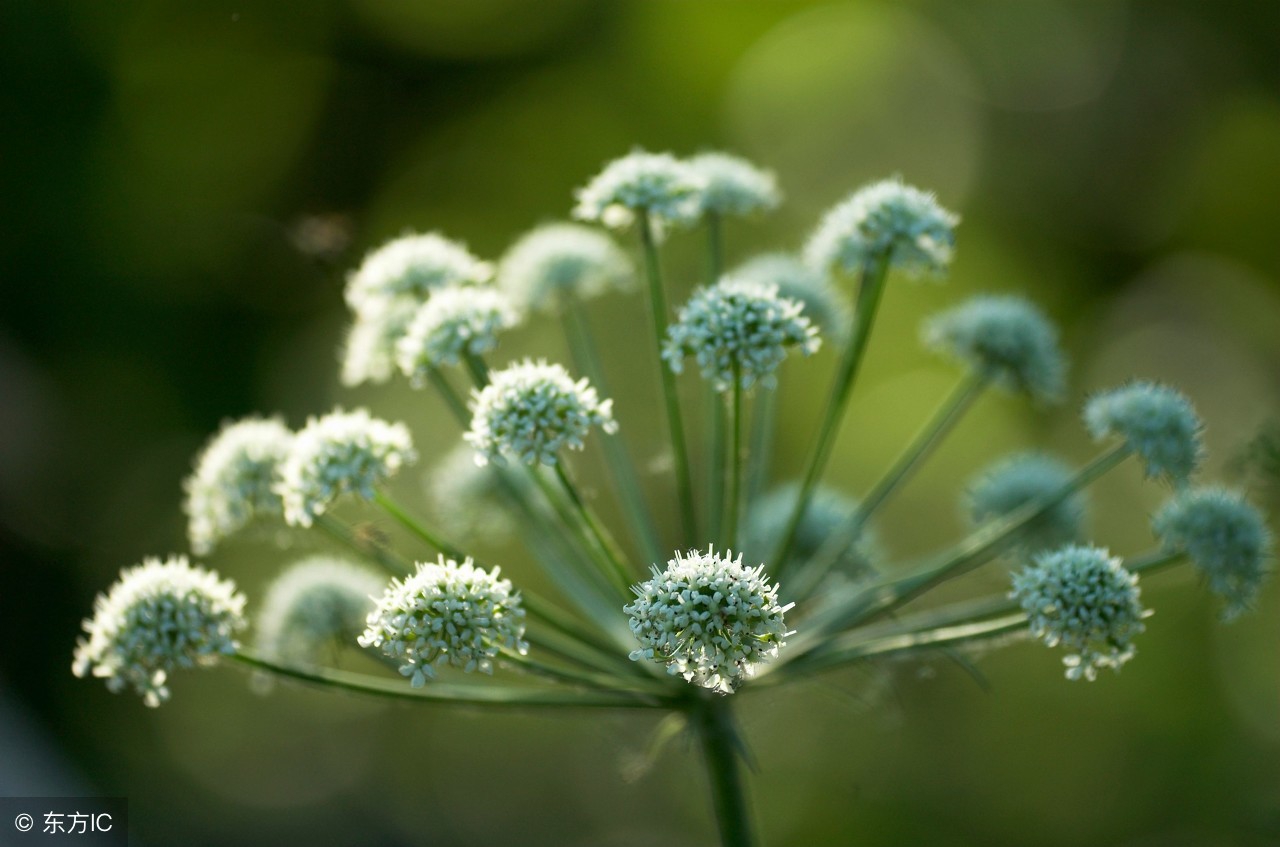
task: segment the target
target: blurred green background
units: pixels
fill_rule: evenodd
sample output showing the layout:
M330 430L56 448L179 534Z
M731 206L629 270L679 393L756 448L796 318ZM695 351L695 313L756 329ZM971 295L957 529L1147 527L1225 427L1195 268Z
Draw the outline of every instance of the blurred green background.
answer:
M919 318L976 290L1027 290L1061 323L1074 366L1070 403L1047 412L992 394L882 516L881 531L896 558L933 550L964 529L957 501L968 474L1005 451L1039 443L1079 462L1092 454L1074 415L1084 394L1135 375L1173 381L1193 397L1208 420L1209 476L1223 477L1280 400L1280 4L1263 0L1133 2L998 0L828 3L544 0L86 3L7 0L0 8L0 268L0 570L0 794L127 794L138 845L700 845L715 838L695 752L675 743L644 768L654 717L629 714L506 714L389 706L283 686L262 697L235 668L180 676L172 703L155 712L68 672L80 620L123 565L185 547L179 485L199 444L226 418L279 411L293 425L340 402L408 420L428 458L457 440L435 398L399 386L351 391L336 385L343 275L368 248L407 229L440 229L492 258L525 228L567 215L572 189L633 144L685 154L722 147L777 170L789 201L775 217L729 230L730 253L797 247L821 211L866 180L898 173L964 214L955 269L947 285L893 283L829 478L854 493L866 487L957 376L916 349ZM1025 642L982 658L986 691L949 662L868 668L742 698L740 711L761 766L753 787L769 845L1259 845L1280 843L1280 594L1269 587L1257 614L1224 628L1191 572L1153 577L1143 597L1156 611L1133 664L1090 685L1064 682L1058 656ZM659 448L655 383L638 346L641 300L618 297L593 308L625 433L646 457ZM1148 549L1147 515L1167 494L1129 466L1096 488L1094 538L1124 554ZM833 361L830 353L786 366L778 477L801 463ZM207 561L257 597L286 560L314 548L296 537L287 551L251 538L231 543ZM537 322L513 334L494 358L564 354L555 325ZM669 244L673 288L687 292L702 268L697 237L676 235ZM516 579L536 579L516 547L480 547ZM403 500L421 503L422 468L398 481ZM1003 591L998 566L968 584ZM1246 480L1274 507L1268 479Z

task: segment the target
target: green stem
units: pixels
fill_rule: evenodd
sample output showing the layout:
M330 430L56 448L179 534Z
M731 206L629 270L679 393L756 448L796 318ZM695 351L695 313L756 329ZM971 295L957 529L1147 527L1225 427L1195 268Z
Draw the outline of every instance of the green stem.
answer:
M708 240L708 285L714 285L722 276L724 267L723 220L718 213L708 212L705 216Z
M796 540L800 523L828 459L861 365L882 295L889 266L889 254L867 261L860 279L854 323L847 347L833 384L816 440L808 461L797 498L781 542L770 561L781 564L788 560Z
M700 698L691 709L691 721L699 740L710 782L712 796L722 847L750 847L758 843L754 835L749 804L741 768L741 742L735 729L727 699L710 696Z
M858 540L867 522L880 506L908 479L963 416L989 384L989 378L975 371L959 384L914 437L887 472L872 488L843 526L829 536L815 555L803 564L791 583L791 595L797 597L806 597ZM779 573L785 571L787 562L779 562Z
M453 415L464 429L469 426L471 417L465 402L454 389L445 376L438 368L432 367L428 369L428 380L444 400Z
M477 388L482 388L488 385L490 380L489 371L488 367L481 357L467 350L463 354L463 360Z
M585 501L565 469L565 464L562 459L554 466L557 479L590 536L603 554L624 594L629 596L629 589L633 582L633 577L626 564L627 560L614 539Z
M393 553L374 543L367 543L358 539L350 527L327 514L321 514L316 517L315 525L333 538L362 556L369 558L393 576L402 576L412 571L412 566Z
M585 691L574 689L529 689L504 685L433 682L421 688L413 688L403 679L390 680L367 675L322 668L303 669L276 664L250 652L241 651L228 658L256 670L326 688L383 697L416 701L467 705L521 707L597 707L670 708L669 699L645 693L625 691Z
M669 316L652 225L647 213L640 212L638 223L650 293L650 306L653 334L659 355L657 360L664 398L664 404L670 436L683 535L679 546L686 549L698 541L692 481L678 393L674 375L661 359L661 351L666 322Z
M722 535L725 514L726 470L726 455L729 449L727 432L728 426L725 398L709 380L703 384L709 419L706 472L707 498L706 503L707 537L723 542Z
M656 527L645 501L636 470L624 443L616 437L603 437L600 442L622 506L634 538L648 560L652 563L661 562L663 555ZM565 329L576 368L583 373L603 396L609 395L596 344L580 300L576 297L568 296L563 311Z
M442 539L415 519L401 506L387 494L381 490L375 493L374 501L390 516L415 535L439 552L452 559L461 562L468 557L458 547Z
M739 366L735 364L733 368L733 385L731 389L729 451L725 461L728 467L728 489L726 497L724 543L727 548L738 549L738 528L741 505L741 493L744 456L742 440L743 418L743 391Z
M593 690L635 693L652 693L660 697L666 692L649 682L647 690L639 686L647 685L645 681L638 679L623 680L613 675L574 670L550 665L513 650L503 649L500 654L502 659L535 675L560 682L588 688Z

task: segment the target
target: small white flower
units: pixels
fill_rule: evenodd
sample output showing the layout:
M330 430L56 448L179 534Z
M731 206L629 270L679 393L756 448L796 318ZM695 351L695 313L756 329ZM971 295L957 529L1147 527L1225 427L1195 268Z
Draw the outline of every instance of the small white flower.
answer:
M470 430L464 437L476 450L476 463L482 465L491 461L502 466L510 456L527 465L554 465L561 449L582 450L586 434L596 425L608 433L614 433L618 427L612 416L612 400L601 400L585 378L575 382L562 366L526 360L491 374L490 383L482 389L472 391L473 415Z
M633 268L630 260L611 238L595 229L575 224L557 223L543 226L529 232L512 245L498 264L497 282L522 308L550 312L557 310L565 297L577 297L586 301L609 291L630 288L633 282Z
M655 224L687 225L695 221L701 212L700 193L706 183L705 179L689 165L666 153L657 154L637 150L611 162L585 186L577 191L577 204L573 211L575 219L600 223L612 229L624 229L631 225L637 211L647 214Z
M465 285L486 283L492 276L492 265L476 258L462 244L448 239L437 232L422 234L409 234L388 242L367 255L360 266L348 279L345 297L350 308L359 315L375 314L387 307L389 301L403 298L420 304L432 290L451 284Z
M188 536L193 552L205 556L224 538L241 529L255 517L282 514L281 499L273 487L278 479L278 468L291 446L293 435L279 419L247 418L224 426L206 445L196 459L193 474L184 481L185 498L184 509L188 517Z
M524 640L525 612L509 580L499 578L499 567L490 572L475 566L471 557L460 563L441 556L437 563L418 563L416 572L403 580L393 580L367 619L367 627L358 642L364 648L378 648L388 657L401 662L400 670L417 688L436 676L435 666L450 665L467 672L493 673L493 661L503 650L526 654L529 647Z
M326 652L346 642L353 647L374 604L372 597L382 592L385 582L381 576L365 568L328 556L315 556L296 563L279 575L272 583L263 602L257 624L257 645L264 657L293 664L318 664Z
M449 285L434 292L418 310L396 346L397 363L401 371L417 385L421 384L430 368L457 364L465 353L478 355L493 349L499 333L516 325L520 318L502 292L493 287Z
M683 677L686 681L722 693L732 693L738 685L753 675L758 666L776 657L788 633L783 615L795 604L779 605L776 584L769 584L762 565L744 569L741 554L734 559L709 549L705 553L694 550L670 560L664 572L653 567L653 577L632 589L638 597L623 610L630 618L630 628L642 646L630 654L632 661L649 660L666 665L669 673Z
M168 676L175 669L213 665L220 656L236 653L235 633L246 625L243 614L245 599L232 582L220 579L217 574L189 564L185 556L175 556L163 561L151 557L138 566L122 571L120 579L95 600L94 616L82 624L88 636L77 643L72 669L79 678L90 674L105 680L110 691L117 692L129 687L142 696L147 706L155 707L169 699Z
M772 172L760 169L745 159L723 153L713 152L696 156L688 160L688 165L704 179L705 183L699 195L700 210L705 214L744 216L770 211L779 205L781 197L776 178Z
M347 413L340 409L319 418L311 418L295 438L293 444L280 469L280 480L277 490L283 499L285 520L289 525L308 527L339 497L347 493L355 493L367 500L373 499L376 487L416 459L408 429L403 424L374 419L364 408Z

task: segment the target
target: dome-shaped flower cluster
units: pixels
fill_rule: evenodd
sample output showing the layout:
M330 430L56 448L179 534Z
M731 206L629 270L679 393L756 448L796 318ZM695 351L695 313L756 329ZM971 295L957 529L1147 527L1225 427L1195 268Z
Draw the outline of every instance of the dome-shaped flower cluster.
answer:
M1210 589L1224 600L1223 618L1232 619L1251 608L1259 589L1269 573L1273 539L1259 511L1239 493L1218 487L1192 488L1179 493L1163 506L1153 519L1153 529L1165 548L1172 551L1183 551L1208 582Z
M1185 482L1195 470L1202 457L1201 422L1192 405L1184 395L1170 387L1142 381L1134 382L1096 395L1087 402L1084 412L1084 422L1095 441L1113 435L1121 437L1141 459L1148 477L1164 476L1174 482Z
M800 303L779 297L776 287L726 276L712 286L698 289L679 313L678 321L669 326L662 356L675 373L682 372L684 358L690 354L695 358L704 377L712 381L717 391L727 391L737 380L743 388L749 388L759 381L767 389L775 386L774 371L785 358L789 348L795 347L808 356L821 346L817 330L803 314Z
M688 682L726 694L755 673L758 666L776 657L788 634L783 615L792 607L779 605L776 585L768 582L763 567L743 568L741 553L735 560L709 549L706 553L694 550L670 560L664 572L653 568L653 577L632 589L638 597L623 610L630 616L630 628L642 646L630 654L632 661L649 660L666 665L669 673L682 676Z
M1060 645L1071 652L1064 658L1067 678L1094 680L1100 668L1117 669L1136 654L1133 639L1145 629L1142 621L1149 613L1142 608L1137 576L1125 569L1120 559L1099 548L1082 546L1069 546L1056 551L1039 554L1031 566L1014 575L1011 597L1018 601L1027 615L1031 634L1052 648Z
M436 676L436 666L450 665L467 672L493 673L493 661L504 650L524 655L529 647L524 640L525 612L509 580L499 578L499 567L489 571L476 567L470 557L461 563L441 556L437 563L418 563L416 572L402 580L394 579L367 619L367 627L357 642L365 648L378 648L388 657L401 662L400 670L417 688Z
M291 447L293 435L279 419L247 418L224 426L207 444L195 460L193 473L184 482L185 495L184 509L188 518L188 537L193 551L200 556L209 553L219 541L241 529L256 516L282 514L281 498L274 488L278 478L278 467Z
M471 254L466 247L435 232L423 234L410 234L390 241L368 254L359 267L347 280L346 299L349 306L359 317L376 316L392 302L405 299L420 305L432 290L449 285L472 285L485 283L492 277L492 266Z
M658 154L637 150L607 164L604 169L576 193L577 204L572 213L576 219L600 223L615 230L631 226L637 211L648 215L654 223L680 225L692 223L701 213L701 193L706 184L705 179L687 163L665 153Z
M557 310L566 296L589 299L610 291L629 287L633 282L633 266L626 254L606 235L586 226L557 222L540 227L526 234L510 247L499 263L497 279L499 285L521 308L549 312Z
M119 580L95 600L94 616L82 624L88 636L77 643L72 669L79 678L90 674L103 679L114 693L129 687L142 696L147 706L156 707L169 698L168 677L173 670L213 664L220 656L236 653L235 633L246 625L243 614L245 599L232 582L220 579L217 574L191 565L185 557L175 556L163 561L153 558L122 572Z
M958 217L940 206L933 195L907 185L895 178L867 185L831 209L822 220L807 244L804 253L806 262L818 270L856 273L873 262L884 260L909 273L941 273L949 266L955 242L954 228L959 221Z
M813 493L797 527L795 539L791 546L790 559L797 564L807 561L818 555L832 536L843 533L858 509L858 501L832 488L820 486ZM773 489L752 501L744 528L746 533L745 550L751 556L767 556L775 552L785 533L799 496L799 483L789 483ZM884 556L878 535L873 528L863 525L855 541L845 549L833 567L850 577L865 578L875 571L875 563Z
M1073 478L1073 471L1059 460L1043 454L1031 452L1017 454L1001 459L979 473L967 488L967 512L972 523L976 525L1005 516L1028 504L1057 492ZM1081 540L1087 512L1087 502L1083 492L1077 491L1060 500L1022 528L1017 535L1018 548L1023 554L1058 548Z
M373 499L377 486L416 459L408 429L404 425L373 418L365 408L349 412L339 409L322 417L309 419L305 427L295 436L292 446L280 467L280 480L277 489L283 500L285 520L291 525L307 527L339 497L353 492L368 500Z
M343 385L351 387L368 382L378 384L387 382L396 371L396 345L407 329L419 307L419 302L409 298L397 298L372 314L357 317L348 330L341 356L340 378Z
M374 604L373 597L384 591L385 579L367 569L330 556L313 556L296 563L280 574L271 584L258 615L256 645L265 658L293 664L316 664L341 645L353 645L365 626L367 617Z
M504 293L494 287L449 285L434 292L415 314L396 346L397 363L401 371L417 385L423 384L429 369L458 364L464 354L478 355L495 348L499 333L518 324L519 316Z
M803 308L802 315L810 320L819 330L824 337L840 343L847 337L850 327L852 309L842 293L837 290L826 273L813 269L791 254L783 253L769 253L757 256L743 263L729 273L732 278L759 284L776 286L778 297L800 303Z
M1003 295L984 295L975 297L926 321L921 335L926 346L957 359L993 381L1011 390L1024 392L1039 402L1059 400L1065 389L1066 362L1058 343L1058 331L1034 305L1022 297Z
M705 182L698 197L701 213L723 216L746 216L771 210L777 207L781 199L776 177L772 172L760 169L745 159L720 152L710 152L688 159L688 164Z
M617 426L612 414L612 400L601 400L585 378L575 382L562 366L526 360L490 374L490 384L473 391L471 427L464 437L475 449L477 463L482 465L491 461L502 466L510 456L527 465L554 465L561 449L582 450L586 436L594 425L609 433L616 432Z

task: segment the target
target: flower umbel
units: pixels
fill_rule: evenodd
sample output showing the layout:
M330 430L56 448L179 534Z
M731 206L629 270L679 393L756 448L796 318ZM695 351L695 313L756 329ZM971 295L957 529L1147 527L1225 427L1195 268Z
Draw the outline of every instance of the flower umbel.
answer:
M460 564L441 555L437 563L419 563L413 576L393 580L367 619L367 627L359 639L360 646L380 649L386 656L401 661L400 672L411 679L413 687L420 687L436 676L435 666L451 665L466 672L477 671L491 675L494 659L505 650L524 655L529 647L523 639L525 612L509 580L499 578L499 567L489 571L476 567L470 557Z
M381 576L344 560L327 556L315 556L295 563L272 582L258 616L256 645L265 657L293 664L317 664L329 651L353 642L363 630L375 596L383 590L385 582Z
M184 509L188 517L188 537L193 551L200 556L209 553L219 541L241 529L256 516L282 514L281 498L274 489L278 476L278 468L291 446L293 435L280 419L247 418L224 426L207 444L196 459L194 473L183 482L186 495Z
M693 355L703 375L721 392L729 390L737 378L742 387L749 388L758 382L768 389L776 385L775 370L785 358L789 347L798 347L806 356L816 352L821 343L816 329L803 314L800 303L779 297L776 287L726 276L712 286L699 289L680 310L678 322L670 325L662 355L674 372L682 372L684 357Z
M955 358L997 383L1011 390L1024 392L1037 401L1059 400L1065 389L1066 362L1058 344L1058 331L1033 304L1021 297L1004 295L981 295L925 321L922 334L925 345Z
M1104 549L1082 546L1068 546L1056 551L1037 555L1033 565L1014 575L1011 597L1019 602L1027 615L1031 634L1052 648L1060 645L1071 651L1063 660L1067 678L1095 680L1098 668L1117 669L1136 654L1132 639L1145 630L1142 620L1150 613L1142 608L1137 575L1126 570L1118 557L1113 557Z
M1272 538L1259 511L1239 493L1218 487L1205 487L1186 490L1176 495L1159 510L1152 523L1155 533L1167 550L1184 552L1208 582L1210 589L1224 600L1222 617L1229 621L1251 608L1258 592L1269 572L1269 563L1272 553Z
M842 293L837 290L827 274L813 269L791 254L783 253L770 253L757 256L741 264L729 274L733 278L764 285L775 285L780 298L796 301L803 306L802 315L810 320L820 331L823 337L842 343L848 335L852 309Z
M626 254L605 234L578 224L558 223L543 226L529 232L512 245L500 261L497 277L498 285L523 309L533 309L545 312L556 311L566 297L590 299L612 290L629 288L633 281L633 266Z
M939 206L933 195L892 178L865 186L831 209L823 219L805 247L805 261L817 270L856 273L873 262L883 260L911 274L944 272L950 264L955 241L954 229L960 218Z
M464 354L478 355L493 349L501 332L518 324L519 316L502 292L493 287L449 285L434 292L418 310L396 345L397 363L401 371L417 385L422 385L430 369L457 364Z
M742 566L742 553L735 560L709 549L704 553L694 550L670 560L664 572L653 567L653 577L633 589L638 598L623 609L630 618L631 629L642 646L630 654L632 661L649 660L665 664L670 674L682 676L686 681L722 693L731 693L754 674L758 666L776 657L787 635L783 614L795 604L779 605L776 584L768 583L763 564L751 569Z
M399 298L389 301L379 308L357 316L348 331L341 357L340 380L348 388L367 382L380 384L387 382L396 371L396 344L403 336L418 308L418 302L409 298Z
M151 557L138 566L124 570L106 594L97 595L94 616L82 623L88 637L77 642L72 671L81 678L89 674L105 680L110 691L119 692L127 686L143 697L147 706L155 707L169 699L168 676L173 670L214 664L219 656L233 654L237 648L235 633L246 625L243 615L245 599L230 581L220 579L218 574L190 565L186 557L175 556L163 561Z
M483 284L492 277L492 265L478 259L461 244L434 232L424 234L409 234L386 243L367 255L360 266L348 279L345 296L349 307L359 315L364 316L383 310L392 300L405 299L420 304L432 290L449 285Z
M1024 506L1061 489L1073 476L1072 470L1059 460L1043 454L1031 452L1016 454L998 461L984 470L969 484L967 492L967 512L974 525L1005 516ZM1025 554L1057 548L1081 540L1087 509L1084 493L1077 491L1059 501L1020 530L1017 536L1018 549Z
M577 202L572 214L576 219L601 223L609 228L621 229L631 226L637 211L647 214L654 223L680 225L692 223L701 212L701 192L707 181L693 167L666 153L657 154L635 149L632 153L611 162L585 186L576 192Z
M698 155L688 160L688 165L705 180L698 199L702 213L724 216L746 216L772 210L777 207L781 199L775 176L772 172L760 169L745 159L724 153L713 152Z
M562 366L526 360L490 374L490 383L482 389L473 390L472 401L473 415L470 429L463 438L475 448L477 464L483 465L491 461L502 466L512 456L525 465L554 465L561 449L583 450L585 437L594 425L609 433L616 432L617 426L612 414L612 400L601 400L585 378L575 382Z
M1084 412L1084 421L1091 435L1098 440L1110 435L1118 435L1141 459L1148 477L1164 476L1175 483L1185 482L1197 467L1202 457L1201 422L1192 405L1183 394L1169 387L1142 381L1137 381L1094 396L1087 403Z
M307 527L339 497L347 493L355 493L367 500L373 499L377 486L416 459L408 429L403 425L374 418L364 408L349 412L339 409L319 418L311 418L297 435L289 452L281 466L278 490L283 500L285 519L290 525Z

